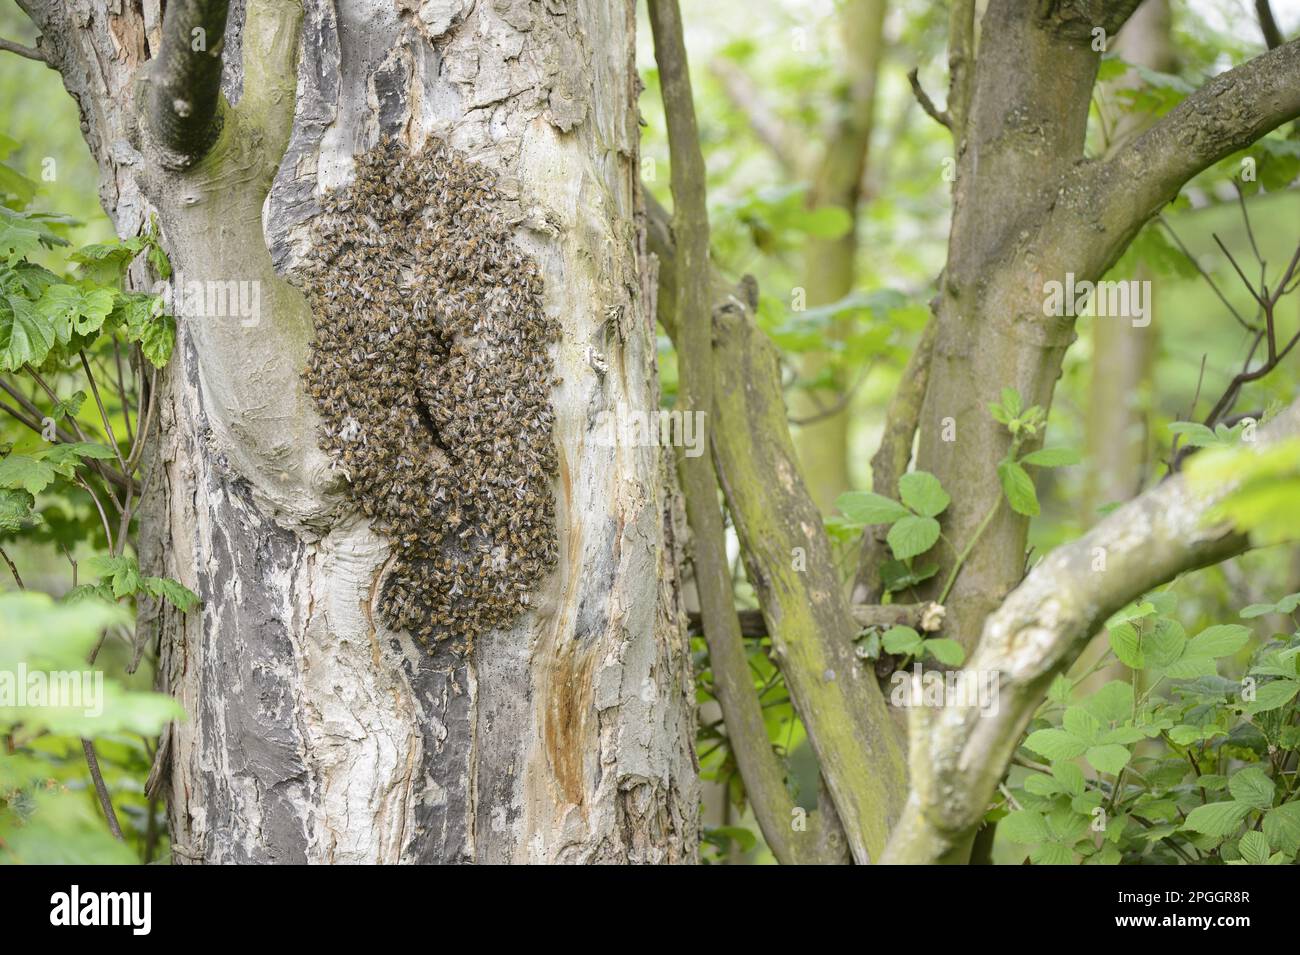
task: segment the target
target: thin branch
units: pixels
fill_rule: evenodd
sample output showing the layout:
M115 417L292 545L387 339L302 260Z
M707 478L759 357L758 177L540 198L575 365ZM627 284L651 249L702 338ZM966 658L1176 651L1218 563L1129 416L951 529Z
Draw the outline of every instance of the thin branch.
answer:
M4 549L0 546L0 556L7 565L17 585L20 590L25 589L25 586L18 571L17 567Z
M101 807L104 811L110 832L117 840L125 840L123 835L110 794L105 783L92 742L88 739L82 738L81 743L85 757Z
M1255 6L1260 27L1267 48L1271 50L1280 46L1284 41L1284 37L1273 14L1269 0L1255 0Z
M45 56L40 51L0 37L0 51L10 52L25 58L39 62L49 66L49 62Z
M1110 223L1117 243L1124 243L1192 177L1222 159L1249 146L1270 131L1300 115L1300 40L1292 40L1208 81L1107 161L1079 167L1079 175L1091 185L1097 203L1088 206L1096 220Z
M907 74L910 85L918 102L927 115L946 128L952 131L954 127L953 119L947 111L938 109L924 89L919 81L918 68L913 67Z

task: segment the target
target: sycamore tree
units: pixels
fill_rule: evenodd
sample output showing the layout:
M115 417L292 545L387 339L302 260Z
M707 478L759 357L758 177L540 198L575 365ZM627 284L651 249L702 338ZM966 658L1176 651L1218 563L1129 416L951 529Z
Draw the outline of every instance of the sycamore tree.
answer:
M15 633L57 619L75 651L98 630L156 664L157 686L181 708L143 696L115 723L147 736L145 796L165 800L173 862L692 862L701 857L700 766L726 761L730 788L778 862L962 862L987 855L994 832L1037 862L1292 861L1300 847L1296 775L1297 636L1251 642L1256 619L1295 630L1295 594L1241 608L1242 619L1186 632L1171 580L1293 536L1300 481L1300 405L1263 399L1300 337L1285 306L1300 280L1300 251L1283 263L1226 251L1251 307L1226 310L1252 344L1244 364L1185 418L1157 480L1080 533L1026 559L1047 473L1078 458L1048 438L1053 399L1082 315L1147 334L1151 299L1128 269L1135 247L1179 259L1178 239L1156 231L1164 209L1206 171L1235 175L1246 229L1261 174L1275 193L1297 174L1290 122L1300 116L1300 42L1265 29L1267 50L1188 81L1113 54L1138 3L955 2L917 28L947 43L948 91L940 108L911 71L917 105L951 140L936 174L952 189L946 257L889 404L868 490L840 495L854 394L839 354L862 355L853 315L902 311L883 289L860 287L858 220L872 200L868 156L892 4L847 0L839 11L848 61L838 115L821 145L792 142L733 56L712 70L800 188L765 195L745 208L750 226L784 220L803 233L803 307L822 318L807 354L786 354L791 330L768 321L773 291L717 254L696 98L677 0L647 2L672 212L642 185L634 3L432 0L173 0L167 3L18 0L40 36L3 50L48 64L76 102L118 242L78 250L58 268L36 261L67 240L16 172L6 178L0 337L10 421L32 435L9 443L0 468L5 536L62 547L73 574L97 551L64 616L24 596ZM49 774L33 759L3 783L7 826L22 834L42 818L26 797ZM786 727L798 726L815 761L816 810L795 797ZM10 752L27 756L51 730L29 713L0 714ZM105 815L115 810L94 755L94 724L70 723ZM1100 686L1070 666L1103 629ZM787 724L772 726L772 689L786 695ZM54 535L56 496L78 527ZM134 604L135 628L104 604Z

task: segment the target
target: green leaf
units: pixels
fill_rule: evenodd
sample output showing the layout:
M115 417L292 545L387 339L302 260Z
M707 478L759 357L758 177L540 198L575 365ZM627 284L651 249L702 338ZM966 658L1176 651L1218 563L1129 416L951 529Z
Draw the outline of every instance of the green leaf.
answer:
M1081 706L1071 706L1065 712L1062 720L1063 728L1070 734L1086 742L1094 742L1100 734L1102 726L1098 718Z
M1013 510L1025 516L1036 516L1041 512L1033 481L1025 470L1018 463L1005 459L997 466L997 472L1007 499Z
M1036 846L1030 854L1030 861L1036 865L1073 865L1074 857L1070 849L1060 843L1048 842Z
M1229 790L1234 799L1256 809L1266 809L1272 805L1275 789L1272 779L1259 767L1252 766L1241 769L1229 778Z
M1264 814L1262 828L1272 849L1289 853L1300 852L1300 802L1293 801L1269 810Z
M839 496L836 501L836 507L850 519L862 525L890 524L910 514L904 506L881 495L870 492L849 492Z
M1125 721L1133 715L1134 697L1132 685L1126 681L1115 680L1107 683L1080 704L1105 723Z
M1267 864L1270 856L1268 841L1264 833L1254 830L1250 830L1243 835L1237 846L1243 860L1249 864L1256 865Z
M1050 728L1036 731L1028 736L1023 745L1051 761L1072 759L1083 754L1087 748L1087 743L1070 733L1060 729Z
M1016 418L1021 415L1022 407L1022 401L1019 393L1015 388L1005 387L1000 392L1001 405L1011 418Z
M1056 761L1051 766L1051 772L1053 776L1061 785L1066 792L1076 795L1084 794L1086 784L1083 772L1075 763L1067 761Z
M1126 747L1116 744L1104 744L1091 747L1086 751L1085 757L1089 764L1099 772L1113 775L1117 775L1129 761L1131 754Z
M921 649L922 639L915 629L904 626L893 626L882 635L882 645L889 654L913 656Z
M1123 623L1112 627L1108 631L1108 641L1120 662L1132 669L1141 670L1145 664L1144 658L1141 648L1141 641L1136 627L1129 623Z
M923 644L923 651L932 656L941 663L948 666L959 666L964 662L965 652L961 645L955 640L948 638L926 639Z
M1234 654L1244 646L1251 634L1250 629L1241 625L1230 624L1211 626L1191 639L1185 650L1186 655L1216 658Z
M17 532L25 529L34 516L32 510L34 499L31 494L23 490L0 488L0 532Z
M55 327L48 319L40 314L32 302L16 294L3 292L0 296L0 371L16 371L26 364L38 365L45 360L56 339Z
M1185 435L1188 446L1199 447L1208 447L1217 446L1223 443L1211 429L1202 424L1194 422L1175 422L1170 424L1169 429L1171 433Z
M940 535L940 526L934 518L909 515L896 521L888 533L887 540L895 557L900 560L905 560L928 551L937 541Z
M171 314L162 313L144 326L139 338L142 355L156 368L163 368L170 358L175 342L175 319Z
M1277 680L1260 686L1256 690L1255 700L1246 705L1244 709L1252 715L1277 709L1288 703L1300 690L1300 682L1289 680Z
M116 296L112 290L103 288L84 290L70 284L57 284L46 289L37 305L38 311L51 322L57 332L64 327L80 335L87 335L99 330L108 316L114 309ZM59 339L65 342L69 340L69 334L59 334Z
M144 589L153 596L166 600L185 613L190 613L199 606L200 600L198 596L178 582L168 578L150 576L142 579Z
M142 582L136 558L124 556L97 556L82 563L87 572L98 575L103 580L111 583L114 597L119 599L135 593L141 588Z
M33 495L39 493L55 480L56 474L54 467L34 456L12 453L0 461L0 487L14 489L20 488Z
M899 491L902 502L918 514L925 517L936 517L944 511L950 503L950 497L943 489L938 479L932 474L922 471L915 471L904 475L899 481Z
M1075 465L1079 463L1081 459L1079 453L1075 450L1063 448L1047 448L1028 453L1020 459L1020 464L1052 468Z
M1212 836L1225 836L1235 831L1249 811L1250 807L1243 803L1234 801L1211 803L1195 807L1188 815L1185 824L1186 829Z
M1010 813L998 822L998 830L1001 835L1013 842L1025 845L1032 845L1048 840L1051 836L1046 820L1040 813L1030 810L1017 810Z

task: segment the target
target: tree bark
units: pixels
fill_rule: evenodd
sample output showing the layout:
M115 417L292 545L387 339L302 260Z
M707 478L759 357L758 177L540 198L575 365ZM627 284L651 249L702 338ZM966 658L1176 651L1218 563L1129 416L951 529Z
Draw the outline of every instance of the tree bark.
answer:
M223 127L210 153L185 171L166 172L137 115L132 82L159 42L136 5L107 16L90 0L23 0L84 116L87 139L103 173L102 198L121 235L136 234L156 211L176 276L187 282L252 281L260 288L261 319L250 328L229 317L180 318L175 356L160 384L156 491L141 529L141 564L173 575L202 596L203 608L192 616L142 614L160 639L162 680L190 715L171 732L168 792L175 860L205 862L686 862L696 858L698 797L693 750L693 686L675 570L668 463L660 447L610 447L593 434L600 411L658 408L652 272L644 268L636 178L637 138L632 3L421 3L416 0L253 0L232 3L225 52ZM301 383L314 320L292 278L310 247L310 221L325 190L347 185L355 158L383 135L415 151L435 137L493 171L506 198L498 211L544 277L546 308L560 326L554 393L559 561L514 625L481 637L471 658L429 653L384 626L376 608L391 549L354 510L315 440L319 419Z

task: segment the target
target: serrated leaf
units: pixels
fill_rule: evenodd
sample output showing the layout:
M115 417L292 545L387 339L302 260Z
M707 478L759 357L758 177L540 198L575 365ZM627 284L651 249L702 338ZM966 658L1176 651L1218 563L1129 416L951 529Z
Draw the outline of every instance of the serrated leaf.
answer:
M1050 838L1050 832L1046 820L1040 813L1030 810L1015 810L998 822L999 834L1013 842L1025 845L1033 845Z
M1072 759L1083 754L1087 748L1087 743L1067 731L1054 728L1049 728L1036 731L1027 737L1024 746L1052 761Z
M1036 516L1041 512L1033 481L1025 470L1016 462L1004 460L997 467L998 476L1009 504L1015 512L1025 516Z
M1126 720L1133 716L1134 698L1132 685L1126 681L1114 680L1104 685L1080 704L1104 723L1118 722Z
M1255 699L1243 708L1252 715L1277 709L1287 704L1300 690L1300 682L1284 679L1275 681L1259 686L1256 690Z
M1136 627L1130 623L1122 623L1112 627L1108 631L1108 641L1120 662L1134 670L1141 670L1145 664L1141 648L1141 640Z
M948 666L959 666L964 662L965 652L961 645L955 640L948 638L926 639L923 643L923 651L932 656L941 663Z
M900 496L904 504L918 514L925 517L936 517L946 509L950 502L950 497L943 489L938 479L932 474L922 471L916 471L904 474L899 483Z
M1027 454L1020 459L1020 464L1051 468L1075 465L1079 463L1081 459L1079 453L1073 449L1061 448L1045 448Z
M904 626L893 626L882 635L882 645L887 652L891 654L913 656L920 650L923 641L919 634L914 629Z
M26 364L38 365L45 360L56 339L55 327L48 319L40 314L32 302L15 293L2 293L0 297L0 371L16 371Z
M1255 809L1265 809L1272 805L1275 789L1272 779L1261 768L1252 766L1241 769L1230 777L1228 784L1230 793L1235 800Z
M1074 706L1068 708L1063 715L1062 722L1064 730L1086 742L1094 742L1101 732L1101 724L1099 719L1082 706Z
M1243 860L1249 864L1256 865L1267 864L1270 856L1268 841L1264 833L1254 830L1250 830L1243 835L1237 846Z
M836 501L836 507L851 520L864 525L891 524L901 518L909 516L909 511L902 505L884 496L870 492L849 492L839 496Z
M1300 852L1300 802L1293 801L1269 810L1264 814L1262 828L1272 849L1289 853Z
M1069 848L1058 843L1046 842L1035 847L1030 854L1030 861L1036 865L1072 865L1075 859Z
M1235 831L1251 808L1246 804L1235 801L1208 803L1195 807L1188 815L1184 827L1191 831L1218 837L1226 836Z
M164 599L185 613L190 613L199 606L200 601L198 596L178 582L169 578L155 577L150 576L142 579L144 589L153 596Z
M1128 762L1131 757L1129 750L1125 747L1117 744L1105 744L1091 747L1086 752L1085 757L1089 764L1099 772L1116 776Z
M887 540L895 557L900 560L905 560L919 555L929 550L938 541L940 534L940 526L934 518L911 515L897 520L888 532Z
M11 453L0 461L0 488L21 489L32 495L39 493L55 480L56 474L55 468L48 463L34 456L15 453Z
M1227 624L1209 627L1190 640L1185 651L1186 655L1216 658L1230 655L1237 652L1247 641L1251 634L1250 629L1241 625Z

